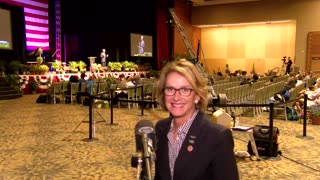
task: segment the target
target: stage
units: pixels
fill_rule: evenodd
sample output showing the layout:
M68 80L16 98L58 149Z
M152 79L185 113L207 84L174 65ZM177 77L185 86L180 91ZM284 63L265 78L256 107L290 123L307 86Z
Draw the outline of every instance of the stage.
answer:
M80 78L81 73L64 73L58 74L55 72L48 72L48 73L40 75L19 75L20 79L21 77L20 83L22 84L22 88L25 94L30 94L32 93L29 87L29 81L35 80L38 84L39 86L37 91L38 93L42 93L46 92L46 90L52 83L53 78L56 77L61 81L69 81L70 76L78 76L79 80ZM86 74L85 79L88 79L90 75L92 75L96 78L104 78L112 76L118 78L122 73L125 77L130 76L134 76L139 75L142 73L146 74L145 73L144 71L134 72L113 72L93 73L89 71L88 71L84 74Z

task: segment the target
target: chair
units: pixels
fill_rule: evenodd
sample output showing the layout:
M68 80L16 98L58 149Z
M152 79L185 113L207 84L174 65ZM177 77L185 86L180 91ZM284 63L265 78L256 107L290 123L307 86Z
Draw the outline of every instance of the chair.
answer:
M305 83L301 84L299 84L299 85L289 90L290 96L289 100L288 101L292 103L293 100L296 99L299 93L299 92L303 90L305 86ZM278 110L282 110L283 111L283 115L286 122L288 120L287 115L287 110L288 104L284 104L281 106L275 106L274 108L274 112L276 115Z
M70 97L71 104L73 102L74 96L75 98L77 94L79 89L79 84L78 82L76 83L71 83L71 88L69 93L68 91L64 92L65 99L66 97Z
M92 88L91 91L91 95L97 95L98 88L98 84L94 83L91 88Z
M62 98L60 97L62 94L62 87L63 83L61 82L54 84L53 91L53 103L56 104L56 98L58 97Z
M62 84L62 91L61 89L62 98L65 99L65 92L66 92L68 88L67 87L69 82L67 81L63 81L61 82Z
M118 100L120 100L120 102L118 102L118 107L120 108L121 100L135 100L135 88L131 87L133 88L129 88L125 91L127 91L127 97L119 97ZM130 104L132 103L128 102L127 105L128 103L128 109L132 108L130 106Z
M151 103L152 109L154 112L154 107L157 103L156 98L156 89L157 91L156 87L157 88L155 83L152 83L150 87L151 87L151 93L144 94L144 101L148 102L150 105Z
M142 97L141 95L142 91L142 89L141 85L137 85L139 86L135 86L135 100L140 101L141 101ZM139 103L135 104L138 106L136 107L139 107Z

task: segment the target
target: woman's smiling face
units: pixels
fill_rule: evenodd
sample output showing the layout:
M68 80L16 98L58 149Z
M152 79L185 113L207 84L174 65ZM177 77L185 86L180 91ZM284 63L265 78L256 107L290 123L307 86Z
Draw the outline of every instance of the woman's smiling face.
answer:
M193 89L191 85L184 76L183 76L176 72L170 72L172 73L168 74L166 78L165 89L168 88L176 92L172 95L165 95L165 104L167 108L168 109L175 120L180 120L185 121L189 119L193 114L195 110L195 104L199 101L200 97L191 89ZM188 92L190 88L190 95L186 96L181 95L178 89L187 90Z

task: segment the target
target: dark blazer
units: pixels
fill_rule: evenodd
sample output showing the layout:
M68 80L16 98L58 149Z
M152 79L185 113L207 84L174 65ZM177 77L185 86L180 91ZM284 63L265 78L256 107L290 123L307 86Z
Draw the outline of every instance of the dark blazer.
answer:
M233 138L230 130L207 119L203 113L199 111L192 124L181 147L181 149L175 163L174 176L173 180L235 180L239 179L238 170L233 150L234 144ZM156 125L157 147L156 153L157 157L155 165L155 180L170 180L170 172L168 152L168 140L167 135L170 129L171 117L158 121Z

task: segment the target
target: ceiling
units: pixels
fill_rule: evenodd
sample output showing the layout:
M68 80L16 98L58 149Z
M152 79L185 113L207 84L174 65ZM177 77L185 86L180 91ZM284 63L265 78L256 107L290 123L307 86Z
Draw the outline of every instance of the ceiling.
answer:
M238 3L245 2L256 1L260 1L258 0L191 0L193 4L193 6L201 6L216 5L223 4Z

